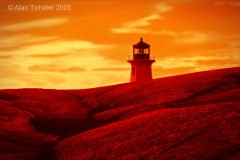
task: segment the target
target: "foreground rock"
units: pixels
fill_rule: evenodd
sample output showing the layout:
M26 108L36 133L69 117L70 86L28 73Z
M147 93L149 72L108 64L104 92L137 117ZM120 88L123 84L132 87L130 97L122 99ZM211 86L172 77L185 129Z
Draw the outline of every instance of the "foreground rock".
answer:
M167 159L165 160L174 159L206 159L237 158L240 150L239 128L240 114L240 103L218 103L212 105L194 106L185 108L169 109L161 109L143 114L121 121L114 123L89 131L82 133L66 139L58 144L56 148L57 152L57 159L63 160L82 159L86 160L89 159L120 159Z
M164 78L156 79L150 82L120 84L116 85L90 89L74 90L55 90L33 89L0 90L0 159L25 159L110 159L222 159L235 159L239 157L240 145L240 131L238 126L240 107L239 109L240 91L240 67L189 74Z

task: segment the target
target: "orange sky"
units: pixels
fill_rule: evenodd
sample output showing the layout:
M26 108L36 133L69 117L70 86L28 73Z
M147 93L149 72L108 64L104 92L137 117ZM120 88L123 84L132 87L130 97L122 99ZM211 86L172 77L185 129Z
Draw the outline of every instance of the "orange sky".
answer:
M151 54L155 55L157 61L153 65L153 77L155 78L198 71L236 66L240 66L240 0L135 0L108 0L104 1L94 0L75 0L69 1L65 0L25 0L21 1L17 0L0 0L0 88L48 88L69 89L88 88L113 84L129 82L130 76L130 64L127 63L127 56L132 53L132 45L138 42L141 36L146 43L151 44ZM31 7L31 5L53 7L53 10L37 10ZM65 5L66 9L65 11L56 10L59 5Z

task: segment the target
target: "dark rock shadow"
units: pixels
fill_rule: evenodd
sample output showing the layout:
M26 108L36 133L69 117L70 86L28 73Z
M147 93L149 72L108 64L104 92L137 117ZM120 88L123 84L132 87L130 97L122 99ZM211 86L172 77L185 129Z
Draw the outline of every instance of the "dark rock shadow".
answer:
M90 117L86 119L49 119L37 117L35 118L31 118L30 120L31 126L32 124L35 128L37 130L40 132L49 134L54 135L60 136L60 138L61 140L76 134L81 133L85 131L99 127L110 123L117 120L114 120L114 119L103 121L105 120L96 120Z
M97 120L89 116L88 118L84 119L50 119L38 117L30 118L30 124L37 130L42 133L45 133L53 135L59 136L59 139L62 140L66 138L86 131L89 130L114 122L118 120L118 118L114 118L107 120ZM43 160L41 159L48 160L53 160L56 158L56 154L54 148L57 143L55 142L45 143L41 148L41 151L38 157L37 156L37 160ZM99 112L101 110L107 106L103 106L93 111L91 114Z
M57 143L58 142L51 142L47 143L41 146L41 149L39 154L36 158L36 160L55 160L56 158L56 150L55 152L54 148Z

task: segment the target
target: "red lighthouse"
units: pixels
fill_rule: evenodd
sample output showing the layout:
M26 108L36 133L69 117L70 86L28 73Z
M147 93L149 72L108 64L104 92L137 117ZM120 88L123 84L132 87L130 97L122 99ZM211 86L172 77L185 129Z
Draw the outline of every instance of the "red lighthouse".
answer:
M130 82L136 82L143 81L152 80L152 71L151 67L155 60L154 56L150 56L150 45L144 42L143 42L142 38L141 38L139 43L133 45L133 54L128 57L128 61L131 65L131 75Z

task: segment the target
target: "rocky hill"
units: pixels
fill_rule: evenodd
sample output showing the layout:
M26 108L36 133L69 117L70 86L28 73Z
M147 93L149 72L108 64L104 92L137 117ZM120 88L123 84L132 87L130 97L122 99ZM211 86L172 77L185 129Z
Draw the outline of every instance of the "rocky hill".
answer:
M92 159L107 159L111 160L124 159L128 160L153 159L172 159L176 160L189 159L239 159L240 155L240 130L239 126L240 118L240 67L208 71L188 74L157 79L147 82L121 84L110 86L89 89L71 90L29 89L12 89L0 90L0 159L5 160L24 160L41 159L50 160L55 159L59 160Z

